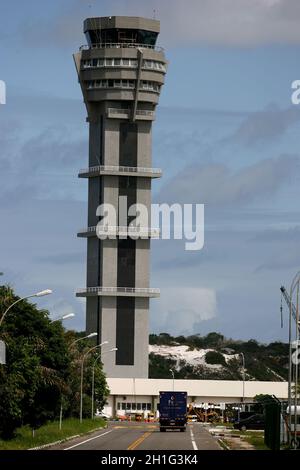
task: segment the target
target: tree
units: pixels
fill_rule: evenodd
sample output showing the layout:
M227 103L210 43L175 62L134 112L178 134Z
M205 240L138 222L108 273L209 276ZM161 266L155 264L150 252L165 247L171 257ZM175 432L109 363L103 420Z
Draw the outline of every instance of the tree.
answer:
M207 364L219 364L225 366L226 366L226 362L224 357L223 354L220 353L216 351L208 351L205 355L205 360Z
M62 389L68 377L70 365L70 358L64 336L64 330L59 322L51 324L47 311L37 309L34 304L24 300L15 306L7 315L1 327L1 336L6 344L7 352L7 364L1 366L0 373L1 386L0 397L0 433L5 437L10 437L16 427L22 423L37 427L44 423L48 419L53 419L57 414L59 399ZM18 298L10 287L3 285L0 289L0 312L2 312Z
M259 394L254 397L255 406L254 404L254 411L257 413L263 413L264 411L264 407L268 404L273 403L277 403L273 396L268 394Z
M215 332L211 332L204 337L203 340L204 347L212 347L210 348L218 347L222 346L222 345L224 341L224 336L219 333Z
M109 392L102 364L99 360L95 361L100 351L95 351L88 355L84 363L83 388L83 417L91 418L91 412L92 404L91 400L92 390L92 368L95 363L95 380L94 385L95 411L97 407L101 411L106 402ZM83 355L92 347L92 343L88 340L83 342L78 342L71 351L72 359L68 390L66 396L66 408L65 412L71 416L79 417L80 401L80 393L81 367Z
M24 300L9 311L1 328L0 335L6 344L7 352L7 365L0 365L0 435L5 438L11 437L17 427L23 424L28 424L33 428L37 428L48 420L58 419L61 402L63 399L65 410L65 415L79 415L79 406L80 374L78 370L82 352L82 348L87 346L85 342L78 342L74 350L70 351L70 333L66 334L60 321L51 323L48 311L37 309L36 305ZM95 389L98 406L102 407L107 395L106 381L100 363L96 371ZM0 314L18 298L10 287L3 285L0 289ZM90 394L91 374L86 377L86 392Z
M175 360L151 353L150 352L149 359L149 377L152 378L170 378L171 376L170 369L172 369L176 366L176 362Z

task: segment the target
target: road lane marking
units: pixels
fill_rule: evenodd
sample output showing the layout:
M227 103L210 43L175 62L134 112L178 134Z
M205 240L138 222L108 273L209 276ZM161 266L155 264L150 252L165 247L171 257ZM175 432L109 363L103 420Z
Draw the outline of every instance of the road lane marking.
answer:
M116 425L112 427L115 429L139 429L143 428L150 429L156 429L157 427L158 426L152 425L151 426L145 425L147 426L139 425L131 425L126 426Z
M133 450L137 447L148 437L153 433L151 432L146 432L139 438L132 443L127 449L128 450Z
M102 434L100 434L96 436L83 441L79 443L64 449L65 450L69 450L82 445L86 443L96 439L104 436L112 432L113 432L113 429Z
M196 444L193 431L191 427L190 429L191 439L193 448L194 450L198 450L197 444Z

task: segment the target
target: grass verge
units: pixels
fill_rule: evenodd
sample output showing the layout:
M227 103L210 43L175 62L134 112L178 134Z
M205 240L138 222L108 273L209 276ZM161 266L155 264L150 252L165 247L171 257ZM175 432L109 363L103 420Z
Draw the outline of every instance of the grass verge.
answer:
M254 446L255 450L271 450L265 445L264 440L264 432L260 433L248 433L246 432L244 436L244 440L246 440L246 441Z
M57 421L49 423L36 430L35 431L35 435L33 438L31 429L28 425L17 429L15 437L10 440L0 440L0 450L18 450L27 449L40 446L57 441L65 439L74 435L84 434L90 431L96 430L105 426L106 422L103 420L98 418L94 420L90 419L86 419L80 424L79 419L71 418L63 421L61 430L59 430L59 424Z

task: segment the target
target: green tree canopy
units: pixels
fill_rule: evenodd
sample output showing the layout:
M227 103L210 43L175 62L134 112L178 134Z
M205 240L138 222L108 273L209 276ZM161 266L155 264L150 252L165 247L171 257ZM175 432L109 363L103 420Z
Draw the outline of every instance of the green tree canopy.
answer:
M74 337L80 337L78 333L66 333L60 321L51 323L48 311L39 309L31 302L24 300L19 303L9 311L1 327L0 338L6 343L6 365L0 365L0 434L5 438L11 437L16 427L22 424L28 424L33 428L37 428L48 420L54 419L58 417L61 404L63 402L66 415L78 415L80 388L80 367L82 355L91 344L85 341L79 342L71 349L70 344ZM97 407L102 408L108 392L105 378L100 362L95 369L95 392ZM11 288L7 286L0 286L0 317L8 306L18 299ZM88 357L85 370L85 393L90 395L91 371L90 366L92 357Z

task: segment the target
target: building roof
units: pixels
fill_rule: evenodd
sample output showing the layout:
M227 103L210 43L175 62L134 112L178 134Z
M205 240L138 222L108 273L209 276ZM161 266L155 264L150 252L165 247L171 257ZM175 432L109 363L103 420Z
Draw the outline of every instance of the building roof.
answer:
M84 32L91 30L116 29L133 29L144 30L159 33L160 31L160 22L157 20L147 18L126 16L111 16L109 17L101 17L87 18L84 22Z

